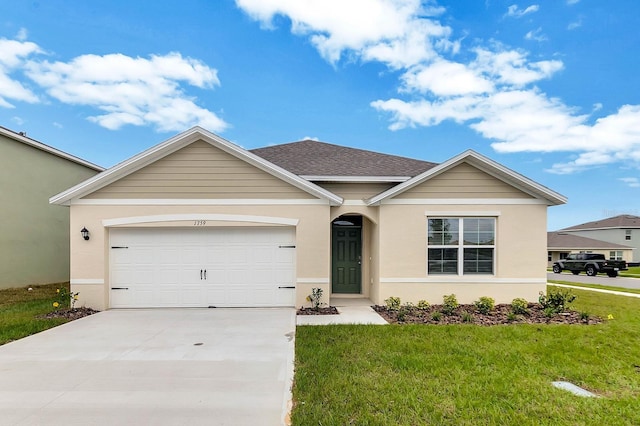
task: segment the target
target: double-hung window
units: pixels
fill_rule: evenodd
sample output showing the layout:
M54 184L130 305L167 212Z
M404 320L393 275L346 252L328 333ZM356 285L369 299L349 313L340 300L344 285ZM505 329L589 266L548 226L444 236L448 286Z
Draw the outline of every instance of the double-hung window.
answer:
M428 218L428 274L433 275L439 274L450 275L483 274L494 274L495 254L495 218L446 218Z

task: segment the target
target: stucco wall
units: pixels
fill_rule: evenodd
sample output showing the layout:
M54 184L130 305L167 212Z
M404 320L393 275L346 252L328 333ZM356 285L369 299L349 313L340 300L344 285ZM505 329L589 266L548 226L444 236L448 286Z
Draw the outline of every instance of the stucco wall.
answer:
M432 303L442 303L442 295L455 293L461 303L470 303L482 296L491 296L499 303L507 303L517 296L536 301L539 292L544 290L546 285L546 205L525 204L479 205L383 205L380 209L380 256L383 260L380 265L380 290L373 298L375 303L381 303L390 296L401 297L403 301L415 303L422 298ZM495 275L427 275L427 217L496 217Z
M0 134L0 215L2 219L2 226L0 234L0 289L35 284L69 281L69 208L64 206L50 205L48 200L52 196L96 174L95 170L6 137ZM79 237L81 227L76 229Z
M586 230L570 231L571 234L622 245L635 248L633 251L633 262L640 262L640 229L627 228L621 229ZM631 240L626 240L625 238L627 229L631 230Z
M313 287L323 288L326 303L330 294L329 280L330 262L330 206L326 205L223 206L165 205L161 206L143 205L131 206L71 205L71 223L72 229L85 227L91 231L90 241L83 240L79 233L71 237L71 276L72 290L80 292L79 304L105 310L108 306L109 262L109 226L105 226L104 220L129 218L126 220L137 221L133 218L147 217L150 222L156 214L166 216L188 214L206 218L207 226L278 226L280 225L227 220L214 220L210 215L258 216L299 220L296 229L296 249L297 277L296 306L307 305L305 299ZM152 226L157 227L170 226L193 227L193 220L169 220L150 223L140 223L125 226Z

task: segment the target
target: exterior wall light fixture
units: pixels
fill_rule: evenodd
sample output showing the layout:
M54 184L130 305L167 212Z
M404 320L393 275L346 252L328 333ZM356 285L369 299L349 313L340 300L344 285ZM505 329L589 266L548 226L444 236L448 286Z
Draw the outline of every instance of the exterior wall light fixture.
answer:
M80 232L81 232L81 234L85 241L90 239L89 232L86 228L87 227L83 227Z

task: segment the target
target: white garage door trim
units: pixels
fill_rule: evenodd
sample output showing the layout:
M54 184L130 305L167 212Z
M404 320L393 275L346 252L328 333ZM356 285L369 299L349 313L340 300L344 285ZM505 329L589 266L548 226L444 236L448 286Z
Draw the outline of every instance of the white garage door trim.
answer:
M295 297L295 229L291 227L234 227L148 228L111 228L110 233L109 255L110 259L110 308L171 307L262 307L293 306Z

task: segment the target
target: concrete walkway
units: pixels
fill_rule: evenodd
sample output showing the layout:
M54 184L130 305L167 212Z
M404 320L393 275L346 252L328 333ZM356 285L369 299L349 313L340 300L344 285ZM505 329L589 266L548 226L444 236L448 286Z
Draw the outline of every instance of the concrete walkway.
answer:
M318 325L341 324L367 324L384 325L389 324L370 307L374 304L369 299L363 298L340 298L332 297L330 300L330 305L335 306L340 314L338 315L297 315L297 325Z
M295 309L255 309L163 309L109 310L59 326L0 347L0 425L84 425L277 425L283 423L290 397L293 370Z

